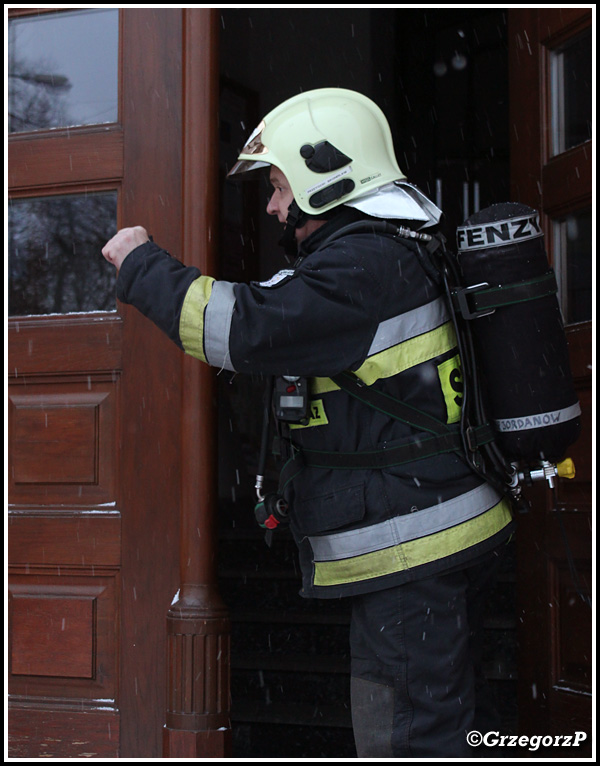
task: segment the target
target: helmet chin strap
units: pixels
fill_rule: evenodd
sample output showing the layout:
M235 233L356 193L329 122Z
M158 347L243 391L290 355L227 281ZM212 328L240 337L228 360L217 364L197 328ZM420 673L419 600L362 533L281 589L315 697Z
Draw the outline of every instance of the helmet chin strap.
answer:
M305 224L309 217L307 214L300 209L295 200L292 201L288 209L288 213L282 237L279 243L283 248L286 255L293 257L297 256L297 243L295 235L297 228Z
M298 244L296 238L296 230L304 225L310 220L318 220L323 221L331 219L339 213L339 208L334 208L324 213L313 215L307 213L301 210L294 199L291 203L288 209L288 213L282 237L279 242L288 256L292 257L296 257L298 253Z

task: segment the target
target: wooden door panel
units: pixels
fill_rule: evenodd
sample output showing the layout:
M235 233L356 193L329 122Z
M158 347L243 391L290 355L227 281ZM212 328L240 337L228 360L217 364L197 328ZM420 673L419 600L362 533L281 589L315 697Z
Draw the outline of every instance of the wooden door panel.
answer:
M592 689L591 668L592 648L591 631L573 631L572 625L582 625L590 621L589 607L585 604L582 595L591 600L591 563L589 557L583 551L581 556L574 555L573 563L577 567L579 583L574 582L569 563L562 554L550 560L550 578L552 585L553 603L555 607L553 629L553 643L557 648L553 673L554 687L565 691L591 693ZM571 524L571 531L577 531L576 524ZM580 518L580 522L587 526L587 520Z
M9 380L21 379L25 376L68 374L84 371L90 375L105 373L112 381L113 375L118 375L121 368L122 350L122 321L119 315L104 314L99 316L28 317L11 319L8 328L8 370Z
M577 752L577 758L591 754L592 742L591 702L592 686L592 631L590 606L582 600L583 595L591 602L591 563L589 551L572 551L572 563L566 560L564 549L550 556L548 568L550 586L551 622L550 629L551 653L547 728L552 734L562 734L583 731L587 733L584 752ZM589 520L581 516L572 520L568 527L569 540L575 540L578 535L589 535ZM574 580L571 565L577 568L577 586Z
M40 141L36 134L27 135L17 142L10 142L8 148L9 170L9 184L14 188L33 190L43 188L47 186L54 187L58 184L72 184L117 180L121 179L123 163L123 132L117 125L101 133L89 128L73 128L68 130L57 130L52 138L53 152L48 151L47 141ZM90 133L93 137L95 152L89 151Z
M9 690L11 697L9 723L11 734L9 754L16 757L37 755L51 757L103 755L110 758L118 755L119 715L116 702L118 685L118 640L119 570L106 568L99 572L93 567L57 567L50 569L33 564L22 567L11 566L8 588L11 631L9 650Z
M117 621L117 572L97 574L90 569L77 572L67 570L32 574L12 572L9 582L9 605L12 628L10 659L10 669L13 693L34 696L61 695L69 699L75 697L114 703L117 684L117 655L115 642Z
M179 585L180 505L188 486L182 486L182 360L180 350L131 307L119 305L114 313L101 311L108 303L90 307L99 313L10 317L8 345L9 563L10 609L9 754L25 758L49 757L150 758L161 757L167 684L165 618ZM9 135L9 194L12 199L111 192L116 219L107 240L120 227L141 224L169 251L182 254L183 107L182 72L184 30L189 37L186 50L215 51L214 12L151 7L119 10L119 120L110 124ZM196 231L214 231L215 184L202 172L198 195L188 201ZM202 417L189 423L193 485L198 482L194 449L206 427ZM216 82L217 64L199 67L196 81ZM209 147L214 145L208 119L192 124ZM9 16L56 14L53 10L12 9ZM210 151L201 153L199 167L205 167ZM212 532L200 534L208 550ZM66 256L75 255L75 247L66 246ZM194 403L197 391L187 384ZM198 102L208 111L201 91Z
M11 477L14 484L13 491L24 485L74 484L85 485L98 485L98 464L96 447L98 440L98 410L106 394L66 393L42 393L15 394L10 397L11 411L13 418L12 468Z
M587 144L583 144L550 159L544 166L542 172L542 182L544 190L544 207L558 215L565 207L571 209L585 206L589 204L589 191L592 185L592 154L591 147ZM565 198L569 200L565 206Z
M121 559L121 513L115 510L64 510L39 508L28 510L11 509L8 521L8 552L10 565L18 566L62 566L119 567Z
M79 588L65 592L62 586L59 593L47 582L42 592L29 592L10 586L12 602L13 649L11 653L11 671L16 676L42 676L62 678L92 678L94 669L93 654L94 616L96 595Z
M115 434L116 386L91 376L82 379L64 383L30 382L25 386L12 386L9 395L9 428L11 451L9 490L10 501L15 504L29 504L33 503L82 505L105 504L115 500Z
M49 758L87 758L106 759L117 758L119 754L120 722L118 714L108 708L91 712L80 709L53 707L40 708L27 704L21 707L17 705L11 707L8 714L8 724L10 732L10 746L9 753L11 757L28 759L40 757Z
M106 315L11 318L9 329L8 442L8 532L10 649L8 682L9 696L10 755L58 757L97 754L112 758L118 754L120 723L118 692L119 621L121 544L121 515L117 507L117 435L122 323L118 315Z
M118 754L120 723L118 692L119 623L121 546L121 514L117 507L117 427L121 353L121 321L107 315L105 323L94 317L33 318L11 322L10 370L8 397L9 601L10 646L8 683L11 703L9 715L11 755L58 757L101 755L112 758Z

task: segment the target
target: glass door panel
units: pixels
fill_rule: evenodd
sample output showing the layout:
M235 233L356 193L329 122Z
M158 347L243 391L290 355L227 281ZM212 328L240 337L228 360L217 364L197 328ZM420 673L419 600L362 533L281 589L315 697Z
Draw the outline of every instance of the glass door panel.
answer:
M118 120L118 63L119 9L91 9L66 12L47 13L11 18L8 22L8 123L10 133L82 125L113 123Z
M552 109L551 129L552 135L552 154L556 155L591 139L592 101L592 39L591 30L550 52L550 93Z
M559 294L564 320L567 324L592 320L592 262L591 258L592 246L592 221L591 208L583 210L574 212L553 222L554 259L559 285Z
M116 310L115 293L115 270L102 256L101 249L117 229L117 191L106 191L89 194L67 195L13 199L9 202L8 219L8 304L9 316L64 314L79 312Z

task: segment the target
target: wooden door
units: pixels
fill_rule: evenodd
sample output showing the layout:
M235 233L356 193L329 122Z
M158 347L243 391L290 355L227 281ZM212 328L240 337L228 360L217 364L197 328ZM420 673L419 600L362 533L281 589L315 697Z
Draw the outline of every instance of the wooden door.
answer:
M166 695L166 615L178 585L179 543L181 354L165 337L134 311L114 303L114 275L105 269L99 248L118 228L143 222L158 241L176 252L181 245L182 9L106 9L52 12L27 9L10 11L9 261L8 394L9 754L21 757L161 757Z
M511 9L509 13L511 162L512 199L529 204L542 214L547 247L560 284L560 298L567 329L573 373L582 408L582 435L569 452L577 467L575 480L560 480L555 492L539 487L529 493L533 510L517 520L519 648L519 715L521 732L530 735L547 735L546 744L551 743L550 735L573 735L577 730L587 734L586 742L579 748L550 748L550 752L572 758L591 754L592 667L591 614L592 465L591 460L592 408L591 370L592 360L592 208L592 143L591 139L592 15L588 8ZM541 752L524 751L533 758Z

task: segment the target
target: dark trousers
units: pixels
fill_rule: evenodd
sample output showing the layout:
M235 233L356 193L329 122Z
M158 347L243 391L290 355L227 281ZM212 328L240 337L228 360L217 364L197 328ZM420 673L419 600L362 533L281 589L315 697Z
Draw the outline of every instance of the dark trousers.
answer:
M351 684L352 718L358 757L410 757L414 758L485 757L485 753L477 752L467 743L467 733L475 729L481 733L498 730L498 721L481 670L483 606L496 575L499 554L495 552L477 565L354 598L350 635L352 661Z

